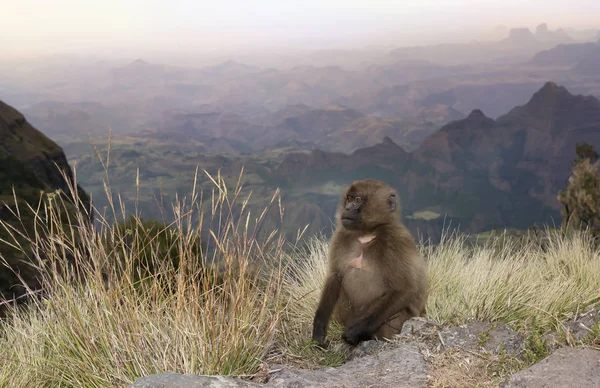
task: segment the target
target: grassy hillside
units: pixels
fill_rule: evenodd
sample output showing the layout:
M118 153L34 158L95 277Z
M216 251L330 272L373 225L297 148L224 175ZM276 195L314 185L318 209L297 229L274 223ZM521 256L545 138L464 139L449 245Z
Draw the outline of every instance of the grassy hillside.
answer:
M284 362L306 366L337 365L345 359L347 349L340 344L340 333L334 323L328 332L334 346L325 351L310 346L310 325L325 273L327 241L315 238L308 246L290 250L278 229L261 239L247 223L248 219L265 217L245 209L240 218L231 218L231 209L247 202L239 187L229 188L222 179L214 178L215 197L191 193L187 201L172 204L175 221L168 231L177 263L161 258L158 240L152 239L145 245L132 243L144 239L144 228L127 227L124 231L102 219L100 229L90 227L81 215L72 221L72 228L82 235L82 244L73 244L71 231L51 227L48 231L55 245L32 235L30 243L48 253L48 262L40 263L44 293L27 307L11 308L9 319L0 321L0 342L5 354L0 359L0 387L58 386L69 387L125 387L139 376L166 371L234 375L249 378L259 371L263 362ZM600 303L597 286L600 282L600 250L585 233L565 234L547 231L545 243L497 238L481 246L469 245L463 235L447 234L438 246L420 244L429 269L430 293L427 309L428 318L440 324L480 321L502 321L539 340L544 333L561 329L561 323L581 310ZM192 226L197 216L217 220L220 227L205 232ZM143 248L155 269L150 274L137 265ZM194 247L200 235L210 236L203 242L208 248L198 254ZM73 267L64 260L63 249L70 250L75 258ZM512 360L497 378L501 378L516 367ZM204 200L210 203L210 212L202 212ZM584 341L599 340L597 331ZM50 212L50 220L60 222L55 213ZM110 211L120 213L115 204ZM272 205L277 208L276 194Z

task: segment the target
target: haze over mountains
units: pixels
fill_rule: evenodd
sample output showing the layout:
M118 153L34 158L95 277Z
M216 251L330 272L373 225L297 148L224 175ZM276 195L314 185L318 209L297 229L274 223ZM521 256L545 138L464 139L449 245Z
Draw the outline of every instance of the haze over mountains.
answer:
M242 155L212 155L201 148L204 144L191 138L186 142L171 137L160 142L148 137L137 137L112 144L113 176L111 184L126 194L133 194L134 166L139 167L141 179L147 188L160 186L166 201L189 191L195 164L209 171L219 171L233 184L244 167L246 189L255 193L250 206L260 206L277 187L281 188L287 216L287 230L292 237L298 228L310 224L308 235L330 232L332 217L342 188L353 180L371 178L383 180L397 188L403 200L403 213L410 229L435 239L449 223L471 234L502 227L525 228L533 224L554 223L560 219L557 192L565 185L575 154L575 145L584 141L600 148L600 101L594 96L573 95L566 88L548 81L523 104L494 120L476 108L464 118L453 121L426 137L416 149L409 152L387 137L372 146L358 148L350 153L332 152L307 147L299 141L261 152ZM86 156L84 142L67 146L67 152L78 156L78 174L94 192L102 187L104 169L93 156ZM155 193L141 198L139 206L147 216L159 217ZM209 188L211 183L206 177L200 177L199 186ZM131 144L136 144L135 151L131 150Z
M250 205L259 208L277 187L281 187L288 214L286 229L292 236L298 228L310 223L309 233L328 232L340 189L354 179L373 177L395 185L401 193L407 222L412 230L438 237L443 224L450 222L473 234L497 227L526 227L536 222L551 222L558 219L557 191L564 186L577 141L586 141L598 147L598 110L600 55L597 30L551 28L543 22L533 30L517 27L504 29L502 39L462 43L366 50L317 51L285 66L240 60L234 56L209 65L183 66L137 59L116 59L62 56L0 64L0 98L23 113L29 122L62 145L70 161L77 164L79 182L94 195L95 202L102 206L104 170L90 143L90 136L101 151L108 148L103 144L111 130L111 186L129 202L138 194L134 186L138 167L143 187L140 208L148 218L163 218L164 212L156 206L190 191L196 165L212 173L219 171L233 183L244 167L246 188L256 194ZM198 183L207 187L211 184L204 176Z

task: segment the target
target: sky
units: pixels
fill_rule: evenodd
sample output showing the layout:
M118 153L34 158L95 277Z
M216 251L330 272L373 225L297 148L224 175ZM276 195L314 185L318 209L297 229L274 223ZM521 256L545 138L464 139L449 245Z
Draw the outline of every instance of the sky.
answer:
M600 0L409 0L148 0L0 0L0 46L4 52L39 53L74 52L79 50L134 49L230 50L301 45L333 48L382 42L406 45L430 43L436 40L458 39L476 31L490 30L499 25L511 27L524 26L532 28L545 21L551 29L561 27L598 28L600 24Z

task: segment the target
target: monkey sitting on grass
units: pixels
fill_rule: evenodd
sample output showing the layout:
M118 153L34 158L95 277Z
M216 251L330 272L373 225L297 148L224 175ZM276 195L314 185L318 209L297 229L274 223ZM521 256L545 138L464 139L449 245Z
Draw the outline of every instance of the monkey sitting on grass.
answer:
M389 338L400 332L404 322L412 317L424 315L427 298L427 272L424 260L415 244L412 236L400 220L397 194L393 188L377 180L369 179L353 183L346 191L336 214L337 228L330 242L328 261L328 272L314 319L312 340L324 347L328 322L335 308L335 317L343 326L342 340L355 347L362 340Z

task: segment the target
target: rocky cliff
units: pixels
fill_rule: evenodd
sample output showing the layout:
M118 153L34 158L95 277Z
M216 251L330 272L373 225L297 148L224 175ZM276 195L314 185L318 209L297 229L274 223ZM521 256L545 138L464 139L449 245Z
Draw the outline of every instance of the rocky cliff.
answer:
M73 173L62 150L57 144L31 125L20 112L0 100L0 219L21 228L19 220L14 215L16 197L21 213L21 220L26 229L31 229L33 221L25 203L29 203L35 208L43 192L49 193L60 190L67 194L67 198L72 200L68 182L73 180ZM12 248L6 243L0 242L0 253L14 269L21 273L25 280L35 285L34 279L35 273L30 267L22 262L24 255ZM9 269L2 267L0 271L0 293L9 299L23 293L23 288L13 286L19 283L18 278ZM89 203L89 196L77 185L79 198L85 203ZM4 227L0 227L0 238L10 240ZM65 173L67 180L61 173L61 169Z

